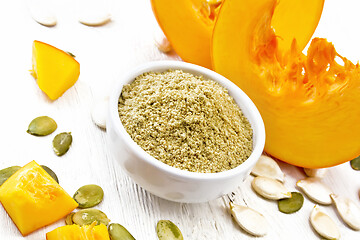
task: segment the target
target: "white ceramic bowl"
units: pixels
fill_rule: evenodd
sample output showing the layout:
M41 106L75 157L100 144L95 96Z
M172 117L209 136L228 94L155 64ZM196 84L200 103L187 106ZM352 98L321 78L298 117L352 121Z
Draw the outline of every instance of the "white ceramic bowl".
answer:
M128 175L139 185L146 190L162 198L178 202L185 202L189 203L204 202L215 199L233 191L239 186L250 172L252 168L262 153L265 141L265 131L262 119L256 107L246 94L233 83L224 77L208 69L196 65L178 61L158 61L147 63L131 71L120 79L116 84L109 100L109 110L106 124L107 128L108 144L115 158ZM133 141L123 126L118 114L118 100L124 84L132 82L135 78L143 73L151 71L156 72L164 71L169 69L181 69L186 72L189 72L195 75L203 75L206 79L211 79L219 83L227 89L251 124L253 131L253 152L247 160L236 168L226 171L218 173L196 173L178 169L165 164L152 157Z

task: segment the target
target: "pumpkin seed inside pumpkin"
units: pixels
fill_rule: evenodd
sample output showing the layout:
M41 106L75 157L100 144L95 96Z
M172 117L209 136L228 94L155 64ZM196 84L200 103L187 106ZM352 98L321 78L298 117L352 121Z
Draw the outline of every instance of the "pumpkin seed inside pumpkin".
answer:
M93 224L92 223L95 221L98 223L95 225L103 224L107 226L108 225L110 221L107 217L106 214L101 211L97 209L89 208L91 209L83 209L75 213L72 217L72 219L73 223L78 225L80 226Z
M55 153L57 156L61 156L65 154L69 149L72 142L72 136L70 132L64 132L56 135L53 140L53 149Z
M355 170L360 170L360 156L358 156L358 157L350 161L350 163L351 167Z
M57 129L57 125L55 121L51 118L47 116L41 116L32 120L29 125L28 128L27 132L30 134L37 136L44 136L48 135L52 133Z
M41 165L41 167L55 180L58 184L59 182L57 175L48 167L44 165Z
M289 214L293 213L299 210L303 206L304 198L302 194L298 192L291 192L291 198L284 199L278 200L278 207L279 211L284 213Z
M108 229L109 235L111 240L135 240L135 238L128 232L126 228L121 225L117 223L113 223L109 225Z
M74 224L73 219L72 221L73 215L76 213L72 212L71 213L67 215L65 219L65 223L66 225L70 225Z
M159 221L158 221L156 229L159 240L183 240L183 236L180 230L174 223L169 220L161 220Z
M19 166L13 166L0 170L0 186L11 176L18 170L22 167Z
M75 193L73 197L74 200L79 204L78 208L88 208L93 207L99 204L103 199L104 194L103 190L100 186L93 184L89 184L91 185L86 185L79 188Z

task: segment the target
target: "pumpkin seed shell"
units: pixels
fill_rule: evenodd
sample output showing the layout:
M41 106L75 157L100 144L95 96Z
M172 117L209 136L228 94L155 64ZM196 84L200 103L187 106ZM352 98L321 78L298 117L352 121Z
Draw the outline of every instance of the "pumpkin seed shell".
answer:
M59 182L57 175L48 167L44 165L41 165L41 167L55 180L58 184Z
M355 170L360 170L360 156L358 156L358 157L350 161L351 167Z
M330 195L332 192L324 183L323 184L319 178L308 177L310 178L308 178L304 179L297 182L296 185L304 191L306 195L314 201L320 204L326 205L330 205L332 202Z
M323 237L327 239L339 239L340 237L340 232L338 227L332 219L325 213L321 210L320 210L318 206L315 206L311 213L310 218L310 222L313 227L318 234Z
M53 149L55 153L57 156L61 156L65 154L69 149L72 142L72 136L70 132L64 132L56 135L53 140Z
M360 209L351 199L338 196L334 194L330 194L331 197L334 202L339 214L345 223L353 229L358 231L359 229L360 231Z
M256 236L263 236L267 234L268 230L268 223L263 215L256 211L248 207L234 204L230 202L230 207L231 213L235 220L243 230L244 230L250 234Z
M268 156L264 155L262 155L258 160L251 172L252 175L257 176L263 176L273 178L282 182L284 181L284 174L275 160Z
M89 208L91 209L83 209L79 211L76 212L72 217L72 219L73 223L81 226L86 225L90 225L95 221L98 223L95 225L103 224L107 226L108 225L110 221L107 217L106 214L101 211L97 209Z
M284 213L289 214L293 213L301 209L302 205L303 207L304 198L302 194L298 192L291 192L291 198L283 199L282 199L278 201L278 207L279 211Z
M126 228L121 225L117 223L113 223L108 226L108 231L110 236L110 240L135 240L135 238L128 232Z
M11 176L18 170L22 167L19 166L13 166L0 170L0 186Z
M65 224L68 225L73 225L74 223L72 219L74 214L76 213L72 212L66 216L65 220Z
M88 208L93 207L99 204L103 199L104 194L103 190L100 186L93 184L89 184L91 185L86 185L79 188L75 193L73 197L74 200L79 204L78 208Z
M285 198L290 198L292 193L288 191L282 183L272 178L271 178L260 176L253 178L252 184L251 184L253 188L257 193L265 198L273 200L277 200Z
M305 174L309 177L314 177L323 178L326 174L328 169L326 168L316 169L304 168L304 170Z
M44 136L48 135L52 133L57 129L57 125L55 121L51 118L47 116L41 116L32 120L29 125L28 128L27 132L30 134L37 136Z
M158 221L156 229L159 240L183 240L183 236L180 230L174 223L169 220L161 220L159 221Z

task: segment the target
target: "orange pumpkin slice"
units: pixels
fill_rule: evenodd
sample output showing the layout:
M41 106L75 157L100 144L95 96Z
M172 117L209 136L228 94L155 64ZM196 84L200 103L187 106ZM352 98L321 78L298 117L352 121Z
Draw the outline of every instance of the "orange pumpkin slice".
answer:
M20 169L2 184L0 188L0 201L7 212L19 230L24 236L40 228L50 224L60 219L65 216L77 207L78 205L43 168L34 161L32 161Z
M177 54L185 61L200 65L209 68L213 68L211 60L211 41L214 27L221 4L228 0L179 0L175 1L163 0L151 0L153 11L156 18L161 28L167 37ZM297 38L300 49L305 46L314 32L322 12L324 0L281 0L278 4L272 23L275 28L278 35L284 38L278 43L282 49L288 49L293 38ZM238 26L228 21L227 29L223 29L231 34L239 31ZM248 8L249 3L243 5L243 11L247 11L247 14L258 14L252 11L253 7ZM257 1L250 1L252 5L258 5ZM231 9L232 2L228 3ZM238 19L243 19L241 15ZM238 4L243 4L242 1Z
M221 3L221 0L214 0L210 1L204 0L180 0L176 1L162 0L151 0L151 2L154 14L161 28L173 47L176 53L185 61L197 64L211 69L210 45L213 27L217 12Z
M96 222L92 223L94 224L82 226L76 225L70 225L59 227L50 232L49 231L46 235L46 239L49 240L110 240L107 228L104 224L102 224L95 226Z
M34 41L33 45L32 68L32 74L37 81L39 88L52 100L59 98L64 92L74 85L78 78L80 73L80 64L71 56L67 53L48 44L38 41Z
M294 165L309 168L320 168L333 166L351 160L360 154L360 107L360 69L359 64L355 65L337 53L333 45L324 39L314 39L309 47L307 56L301 52L305 39L313 32L309 31L303 37L294 35L296 39L289 39L293 34L278 35L272 19L276 12L277 0L260 0L255 2L243 0L226 0L220 11L213 35L213 62L216 71L225 76L235 83L247 93L257 106L264 120L266 132L265 151L279 159ZM291 42L290 47L284 52L282 42ZM288 32L297 32L300 27L287 29ZM230 24L236 31L229 30ZM300 48L297 43L299 38Z

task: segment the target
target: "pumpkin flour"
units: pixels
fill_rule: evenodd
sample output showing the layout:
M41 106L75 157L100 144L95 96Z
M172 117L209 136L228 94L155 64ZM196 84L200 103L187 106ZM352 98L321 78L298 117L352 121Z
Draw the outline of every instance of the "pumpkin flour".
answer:
M206 79L202 76L198 76L178 70L170 70L160 73L149 72L139 76L131 83L124 86L118 104L119 115L123 125L131 137L139 146L156 159L171 166L192 172L212 173L225 171L237 167L249 157L252 151L252 129L250 124L226 89L214 81Z

